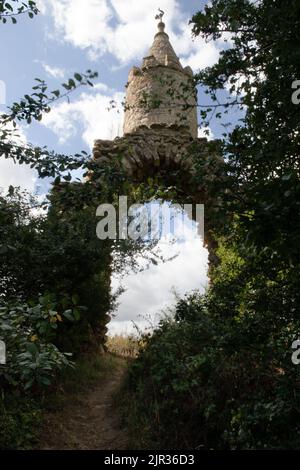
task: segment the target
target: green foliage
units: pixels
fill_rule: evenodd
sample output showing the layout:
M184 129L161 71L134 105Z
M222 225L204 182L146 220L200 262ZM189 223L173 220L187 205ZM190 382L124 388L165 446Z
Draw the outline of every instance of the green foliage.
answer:
M77 351L96 334L98 325L102 322L103 317L113 304L113 297L110 293L110 271L108 267L111 261L110 244L98 240L95 233L96 221L93 207L89 206L82 207L77 198L77 207L75 200L77 193L69 201L70 207L60 211L59 201L64 198L57 194L52 196L52 207L48 214L43 213L35 200L14 189L7 197L0 198L0 217L2 222L0 231L1 265L0 297L6 302L17 299L23 302L33 300L35 304L45 292L52 292L60 299L73 299L73 303L63 301L61 310L68 319L73 321L63 322L56 335L55 341L56 345L69 351Z
M286 261L286 265L299 263L299 192L300 188L299 159L299 111L296 105L292 103L292 82L300 76L299 47L299 2L295 0L291 1L287 9L285 2L268 0L253 2L246 0L215 0L192 18L194 35L200 35L209 41L227 33L231 38L228 48L222 52L219 60L215 65L200 72L196 77L196 82L206 87L209 96L219 111L218 116L225 126L225 117L228 107L221 99L225 86L229 85L232 95L228 99L236 98L236 105L241 107L244 117L231 133L224 133L223 149L228 177L222 189L222 207L230 214L238 214L238 227L244 230L244 237L260 250L267 249L276 257ZM206 120L210 118L212 108L203 110L202 117ZM229 223L223 226L232 233L230 218Z
M37 5L35 1L29 0L27 3L22 1L16 0L9 0L11 1L4 0L0 0L0 23L6 24L9 19L13 24L17 24L17 17L24 14L29 15L27 16L32 19L36 15L38 14L38 10Z
M56 177L62 175L66 181L71 181L70 171L85 167L88 157L86 151L73 155L67 155L57 154L46 147L37 147L30 144L22 145L17 143L19 134L18 133L17 123L24 120L28 125L34 120L41 121L44 113L49 113L51 109L50 105L63 98L69 99L69 94L83 86L93 86L92 80L99 76L97 72L88 70L83 74L75 73L74 77L62 84L62 88L49 92L48 86L44 80L36 78L31 95L27 94L18 102L13 103L8 109L7 113L0 115L0 157L5 158L11 158L20 164L27 164L36 169L40 177Z
M138 359L131 366L124 401L124 413L132 433L132 441L137 441L140 448L173 449L245 449L300 448L299 407L299 369L291 363L291 344L300 331L300 320L292 321L284 316L274 317L271 303L267 311L257 314L255 300L260 297L261 291L254 292L250 282L247 288L243 283L244 292L240 297L240 303L231 310L232 315L224 317L224 303L230 309L230 299L219 298L219 292L213 290L204 297L195 294L179 301L175 311L175 319L164 320L150 338L146 339L146 344ZM228 280L227 288L235 289L236 279L232 278L231 284ZM247 299L252 297L252 305Z
M53 343L57 334L58 325L65 321L74 321L74 310L64 310L60 307L66 302L66 298L60 303L56 302L53 296L40 297L39 303L21 304L0 303L0 337L6 346L6 364L0 368L0 383L4 386L8 385L26 390L32 388L50 385L58 371L73 364L69 361L70 354L60 352Z
M36 444L38 427L41 422L41 410L38 402L28 396L19 396L2 392L0 399L0 450L19 450L30 449Z
M13 123L14 127L15 127L17 121L21 121L25 120L30 125L33 119L41 121L43 113L50 113L50 105L58 100L67 96L79 87L88 85L93 87L92 80L98 77L98 73L88 70L86 73L81 75L76 72L74 76L75 80L71 78L65 83L62 84L63 90L64 91L56 90L48 92L48 86L45 81L38 78L35 79L35 84L32 89L33 91L30 95L26 94L20 102L16 102L8 108L9 112L1 116L1 124ZM6 137L7 133L1 136Z

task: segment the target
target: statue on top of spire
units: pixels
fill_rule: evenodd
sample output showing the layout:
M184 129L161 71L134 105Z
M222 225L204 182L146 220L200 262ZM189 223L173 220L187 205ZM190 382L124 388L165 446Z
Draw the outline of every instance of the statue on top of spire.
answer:
M163 17L165 13L164 11L159 8L158 7L159 15L158 13L155 17L156 20L158 20L162 21Z

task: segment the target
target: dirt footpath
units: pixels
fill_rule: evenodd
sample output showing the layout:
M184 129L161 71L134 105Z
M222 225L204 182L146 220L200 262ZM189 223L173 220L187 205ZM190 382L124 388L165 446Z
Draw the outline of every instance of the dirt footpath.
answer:
M38 449L51 450L57 449L62 450L73 450L77 449L84 450L126 450L128 443L128 438L125 430L121 428L121 418L120 413L114 401L114 397L120 388L127 369L127 362L121 358L117 364L107 376L83 392L76 398L75 402L68 403L61 411L47 414L43 428L40 443Z

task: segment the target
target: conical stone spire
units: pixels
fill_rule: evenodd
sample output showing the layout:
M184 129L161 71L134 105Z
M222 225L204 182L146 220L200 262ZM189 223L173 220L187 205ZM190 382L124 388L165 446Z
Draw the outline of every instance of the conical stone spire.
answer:
M141 68L133 67L129 74L126 97L126 107L124 123L124 135L132 133L143 127L158 128L181 129L183 133L188 133L192 138L197 138L198 126L197 122L196 91L192 82L193 73L190 67L183 68L173 48L165 31L165 25L161 19L163 15L159 15L158 29L148 55L143 60Z
M158 25L158 32L155 36L153 44L150 49L149 56L153 56L159 64L180 70L184 70L183 69L177 56L169 40L169 36L165 32L165 24L161 21Z

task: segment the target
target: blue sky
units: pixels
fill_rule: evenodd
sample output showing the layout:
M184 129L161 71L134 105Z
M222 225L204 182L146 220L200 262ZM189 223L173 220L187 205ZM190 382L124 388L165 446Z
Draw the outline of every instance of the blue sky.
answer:
M21 126L20 133L22 139L37 145L45 145L58 152L73 153L83 150L91 152L95 138L111 139L122 133L122 105L119 112L106 110L111 99L121 102L123 98L129 70L134 65L139 65L150 47L157 29L155 18L159 6L165 11L166 31L183 65L189 65L195 70L211 65L217 61L219 53L226 45L222 40L207 44L203 39L193 39L188 21L206 2L193 0L142 0L37 0L41 13L32 20L26 17L20 17L17 25L8 24L0 26L0 52L2 60L0 78L6 85L6 101L8 105L30 91L35 77L46 79L51 91L57 89L59 85L75 73L92 69L100 73L93 89L89 88L78 90L71 95L71 103L61 101L54 105L51 113L44 116L42 122ZM136 319L141 310L146 314L147 306L152 303L152 312L170 301L170 292L172 287L183 292L206 284L207 253L201 246L201 241L196 237L187 239L180 249L181 255L174 261L139 276L129 277L125 283L128 290L124 295L118 314L119 322L127 322L131 319ZM6 187L10 184L23 186L33 191L39 186L43 193L48 187L46 181L38 181L34 172L24 166L20 168L0 158L0 187ZM212 121L210 127L214 138L219 138L223 130L219 122ZM199 103L207 103L207 98L200 89ZM233 115L231 120L236 121L238 115Z

